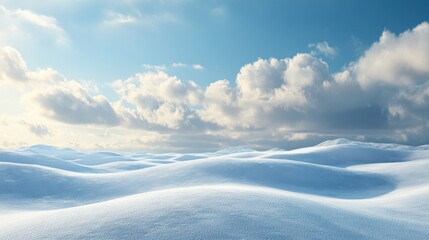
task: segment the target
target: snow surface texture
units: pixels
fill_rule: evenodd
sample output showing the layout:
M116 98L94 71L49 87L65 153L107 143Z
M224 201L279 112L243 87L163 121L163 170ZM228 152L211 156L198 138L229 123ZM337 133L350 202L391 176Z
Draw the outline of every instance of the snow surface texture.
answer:
M429 146L413 147L397 145L354 142L342 139L325 142L313 147L287 151L276 149L260 152L245 148L233 148L207 154L151 154L145 153L121 154L106 152L83 152L40 145L13 151L0 151L0 239L429 239Z

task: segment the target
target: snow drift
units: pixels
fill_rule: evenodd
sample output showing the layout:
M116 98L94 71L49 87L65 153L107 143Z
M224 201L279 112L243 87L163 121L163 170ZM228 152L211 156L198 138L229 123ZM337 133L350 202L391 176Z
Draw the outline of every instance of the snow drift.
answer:
M213 153L195 154L154 154L144 153L122 154L106 152L84 152L41 145L10 151L0 151L0 239L236 239L429 239L429 149L425 146L415 147L387 144L363 143L339 139L325 142L316 146L289 151L277 149L261 152L245 148L231 148Z

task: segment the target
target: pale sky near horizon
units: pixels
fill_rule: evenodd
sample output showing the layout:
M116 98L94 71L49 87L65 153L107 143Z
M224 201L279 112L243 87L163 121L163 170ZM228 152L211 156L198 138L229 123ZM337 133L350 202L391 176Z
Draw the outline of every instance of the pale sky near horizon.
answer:
M266 1L224 0L197 1L193 0L138 0L104 1L26 0L20 1L0 0L0 148L11 148L39 144L96 150L178 151L195 152L215 150L226 147L242 145L260 149L307 146L328 139L343 137L355 140L399 143L415 145L429 144L429 4L424 1L362 1L270 0Z

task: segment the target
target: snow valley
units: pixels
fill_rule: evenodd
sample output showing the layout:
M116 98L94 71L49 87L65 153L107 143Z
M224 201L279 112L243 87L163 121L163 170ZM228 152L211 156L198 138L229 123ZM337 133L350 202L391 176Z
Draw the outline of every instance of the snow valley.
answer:
M429 239L429 146L412 147L400 145L356 142L343 139L336 139L311 147L288 151L276 149L261 152L241 147L225 149L217 152L188 154L157 154L141 153L85 152L42 145L10 151L0 150L0 239L244 239Z

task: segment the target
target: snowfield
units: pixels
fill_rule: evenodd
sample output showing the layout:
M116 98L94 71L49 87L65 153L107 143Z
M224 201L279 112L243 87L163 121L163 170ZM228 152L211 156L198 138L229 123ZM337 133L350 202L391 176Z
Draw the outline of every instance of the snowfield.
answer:
M184 154L154 154L144 153L122 154L107 152L84 152L41 145L10 151L0 150L0 239L246 239L429 239L429 146L412 147L399 145L356 142L342 139L323 142L317 146L289 151L275 149L260 152L245 148L231 148L212 153Z

